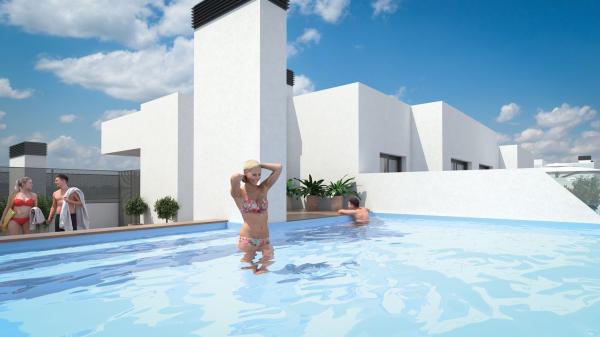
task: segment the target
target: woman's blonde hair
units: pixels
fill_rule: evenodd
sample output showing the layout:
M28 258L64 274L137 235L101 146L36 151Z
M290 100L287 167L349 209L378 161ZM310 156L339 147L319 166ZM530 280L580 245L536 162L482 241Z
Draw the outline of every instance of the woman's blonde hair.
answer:
M248 160L244 163L243 167L244 171L252 169L258 167L260 167L260 163L256 160Z
M31 180L31 178L26 176L18 179L16 181L14 189L15 192L20 192L23 187L27 182Z

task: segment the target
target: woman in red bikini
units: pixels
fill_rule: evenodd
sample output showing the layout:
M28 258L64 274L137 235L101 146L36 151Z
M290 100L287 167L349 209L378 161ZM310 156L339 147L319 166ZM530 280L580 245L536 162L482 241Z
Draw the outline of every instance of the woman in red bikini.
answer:
M265 273L273 257L273 248L269 241L268 216L268 205L267 194L269 190L275 183L281 174L282 168L282 164L261 164L254 160L248 160L244 165L243 174L235 173L231 178L231 194L242 215L243 222L238 243L238 248L245 253L241 261L246 262L252 265L246 269L253 269L256 274ZM264 181L260 182L262 168L273 171ZM259 251L263 254L257 264L253 261ZM241 182L244 182L244 187L240 186Z
M37 207L37 195L32 192L33 183L31 178L27 177L23 177L16 180L15 193L10 196L6 207L1 218L4 218L9 209L12 209L15 213L8 224L8 235L30 234L29 228L30 212L32 207Z

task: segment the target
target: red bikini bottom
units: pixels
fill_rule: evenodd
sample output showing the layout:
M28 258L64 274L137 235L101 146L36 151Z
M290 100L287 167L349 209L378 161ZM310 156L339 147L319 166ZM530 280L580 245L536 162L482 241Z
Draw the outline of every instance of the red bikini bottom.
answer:
M22 225L28 222L29 221L29 217L22 218L18 218L14 217L10 220L13 221L19 224L20 225Z

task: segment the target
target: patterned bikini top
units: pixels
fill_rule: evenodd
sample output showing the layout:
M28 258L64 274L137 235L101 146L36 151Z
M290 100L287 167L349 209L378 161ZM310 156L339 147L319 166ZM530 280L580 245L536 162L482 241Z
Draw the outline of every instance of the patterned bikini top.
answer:
M258 201L245 198L242 202L241 208L241 212L244 213L262 213L267 211L268 209L268 201L266 198Z

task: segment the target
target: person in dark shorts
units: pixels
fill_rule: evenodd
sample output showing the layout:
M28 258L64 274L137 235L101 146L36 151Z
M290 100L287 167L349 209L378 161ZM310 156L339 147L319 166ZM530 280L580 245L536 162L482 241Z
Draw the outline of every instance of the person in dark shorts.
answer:
M52 218L54 221L55 232L66 231L60 228L60 215L63 208L63 203L67 201L73 230L77 230L77 224L76 207L81 204L78 195L74 192L66 201L64 196L69 188L68 183L68 177L63 174L58 174L54 181L58 189L53 193L52 198L53 202L49 214L47 221L47 224L51 224Z

